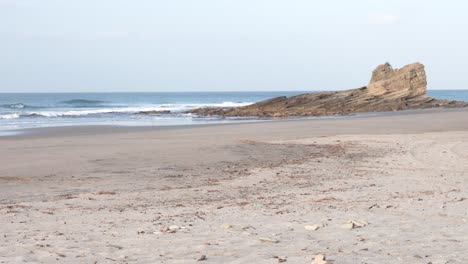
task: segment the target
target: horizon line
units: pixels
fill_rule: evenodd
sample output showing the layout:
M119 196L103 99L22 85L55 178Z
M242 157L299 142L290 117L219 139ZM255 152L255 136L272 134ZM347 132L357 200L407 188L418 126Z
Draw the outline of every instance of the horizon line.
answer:
M265 90L243 91L86 91L68 92L66 91L62 92L52 91L30 92L0 92L0 94L68 94L89 93L97 93L95 94L102 93L100 94L109 93L248 93L271 92L303 92L305 93L324 92L343 91L348 89L342 90ZM427 89L427 91L468 91L468 87L467 89Z

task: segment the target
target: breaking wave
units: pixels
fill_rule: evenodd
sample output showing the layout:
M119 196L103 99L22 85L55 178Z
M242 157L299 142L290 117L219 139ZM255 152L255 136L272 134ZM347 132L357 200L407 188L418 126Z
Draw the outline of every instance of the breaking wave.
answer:
M15 119L20 117L20 114L14 113L10 114L2 114L0 115L0 119Z
M43 117L47 118L70 117L79 117L94 116L112 114L138 114L142 112L155 111L169 111L173 114L181 114L186 111L197 108L212 107L218 107L225 108L246 106L252 104L252 102L221 102L223 103L205 104L168 104L152 105L132 107L116 107L100 108L80 110L75 110L37 111L23 111L16 113L12 113L0 114L0 119L14 119L24 117ZM95 103L99 101L92 101ZM76 102L77 100L71 100Z

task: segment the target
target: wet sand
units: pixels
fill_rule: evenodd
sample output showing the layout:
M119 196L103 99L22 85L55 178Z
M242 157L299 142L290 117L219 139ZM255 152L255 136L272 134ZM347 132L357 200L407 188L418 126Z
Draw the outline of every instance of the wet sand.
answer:
M335 263L468 263L468 194L468 109L456 110L420 111L344 119L288 121L191 127L75 127L39 129L25 135L0 138L0 263L195 263L199 258L202 263L310 263L315 255L324 254Z

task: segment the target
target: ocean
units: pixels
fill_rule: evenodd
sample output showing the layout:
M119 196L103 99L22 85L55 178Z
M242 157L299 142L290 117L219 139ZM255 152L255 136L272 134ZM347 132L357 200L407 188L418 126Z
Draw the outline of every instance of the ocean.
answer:
M234 118L201 117L184 113L187 110L202 107L234 107L248 105L263 100L279 96L291 96L303 93L305 91L285 92L209 92L191 93L187 92L175 93L0 93L0 132L29 128L58 126L89 125L148 126L189 125L232 122L244 122L249 120ZM428 95L441 99L468 101L468 90L429 90ZM140 114L141 111L153 111L170 110L172 114Z

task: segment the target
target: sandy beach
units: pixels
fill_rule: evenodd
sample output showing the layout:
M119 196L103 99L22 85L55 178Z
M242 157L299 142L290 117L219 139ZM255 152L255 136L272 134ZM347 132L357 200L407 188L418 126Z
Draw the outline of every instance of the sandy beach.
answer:
M336 119L284 121L239 124L173 127L71 127L38 129L26 134L0 138L0 263L305 263L310 264L316 254L325 254L329 263L419 263L423 264L468 263L468 109L439 110L401 112L384 115Z

